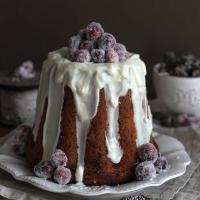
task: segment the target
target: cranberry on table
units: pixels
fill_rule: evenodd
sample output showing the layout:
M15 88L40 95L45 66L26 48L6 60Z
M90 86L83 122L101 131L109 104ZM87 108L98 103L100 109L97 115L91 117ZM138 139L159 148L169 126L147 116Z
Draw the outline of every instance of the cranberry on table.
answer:
M160 173L166 170L167 170L168 163L166 157L162 156L160 156L154 164L156 168L157 173Z
M40 162L36 165L34 167L34 172L37 177L43 178L47 179L52 177L54 172L54 168L51 162L49 161L42 161Z
M55 171L53 176L54 182L55 180L58 184L65 185L69 183L71 179L71 171L69 169L62 166L59 166Z

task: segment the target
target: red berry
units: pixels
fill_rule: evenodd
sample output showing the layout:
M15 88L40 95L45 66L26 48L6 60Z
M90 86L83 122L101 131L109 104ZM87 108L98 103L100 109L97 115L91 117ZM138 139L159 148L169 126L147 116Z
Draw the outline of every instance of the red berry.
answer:
M121 61L125 60L127 51L126 52L126 48L123 44L117 43L114 48L114 49L117 53L119 57L120 62Z
M90 52L87 50L81 49L83 50L77 50L75 53L75 61L78 62L84 63L85 62L90 62L91 58Z
M167 170L168 163L166 157L162 156L161 157L160 156L154 164L156 168L157 173L160 173L166 170Z
M69 169L62 166L60 166L55 170L53 178L54 178L54 179L58 184L65 185L69 183L71 179L71 171Z
M119 61L119 57L117 53L112 49L111 49L109 50L108 50L105 56L105 58L106 62L111 63L118 62Z
M138 156L141 161L151 161L156 162L156 161L158 158L158 152L156 148L153 144L149 143L147 143L143 145L138 148L137 151Z
M102 49L93 49L91 52L91 57L93 62L98 63L104 63L105 61L105 51Z
M86 30L87 39L90 40L96 40L101 37L104 32L104 31L100 23L92 22L91 23L87 25Z
M79 49L84 49L90 51L95 47L93 46L95 46L93 41L85 40L87 41L84 41L80 44Z
M79 34L82 40L86 40L86 38L87 30L85 29L81 29L79 32Z
M145 180L150 180L156 176L156 170L154 166L153 162L149 161L145 161L141 163L137 165L137 166L135 170L135 174L138 180L142 181Z
M114 36L113 35L108 33L104 33L100 39L99 38L99 42L98 45L99 43L99 48L106 50L108 50L114 48L116 44L116 40Z
M62 150L58 149L52 154L50 161L51 159L52 164L57 167L60 166L66 166L67 164L68 159L66 155Z
M52 165L53 164L49 161L42 161L40 162L36 165L34 167L34 172L37 177L43 178L47 179L52 177L53 176L54 168Z

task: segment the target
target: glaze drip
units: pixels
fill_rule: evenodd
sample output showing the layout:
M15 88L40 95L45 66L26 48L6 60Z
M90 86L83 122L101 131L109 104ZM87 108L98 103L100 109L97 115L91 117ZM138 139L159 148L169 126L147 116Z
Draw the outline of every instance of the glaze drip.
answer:
M122 150L119 143L118 124L118 113L119 97L127 94L128 90L131 90L134 113L134 121L137 133L137 146L149 142L152 131L152 121L150 112L148 111L149 115L143 113L142 102L143 97L146 96L146 89L145 82L146 68L144 63L140 60L139 55L134 54L129 56L126 61L118 63L83 63L71 62L66 57L67 48L63 48L59 50L51 53L50 52L47 59L44 63L39 92L34 131L34 140L37 136L37 132L42 114L45 98L48 97L48 106L45 124L43 130L43 159L48 159L56 147L60 132L60 118L62 109L64 93L64 89L66 85L71 88L74 97L77 115L76 125L77 131L78 153L78 160L76 174L76 181L82 183L84 171L84 163L86 140L91 119L96 115L99 103L99 95L100 89L104 88L105 92L108 115L108 122L109 124L108 133L105 133L107 150L108 150L108 158L114 163L119 163L123 155L123 148Z

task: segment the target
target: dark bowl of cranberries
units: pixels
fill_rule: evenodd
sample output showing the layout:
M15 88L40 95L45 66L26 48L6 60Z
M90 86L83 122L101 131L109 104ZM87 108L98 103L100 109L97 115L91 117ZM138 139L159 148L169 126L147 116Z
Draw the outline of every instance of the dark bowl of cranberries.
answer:
M195 115L200 115L200 60L190 54L178 57L173 52L169 52L164 56L163 61L155 65L153 71L154 86L159 99L168 110L175 113L181 113Z

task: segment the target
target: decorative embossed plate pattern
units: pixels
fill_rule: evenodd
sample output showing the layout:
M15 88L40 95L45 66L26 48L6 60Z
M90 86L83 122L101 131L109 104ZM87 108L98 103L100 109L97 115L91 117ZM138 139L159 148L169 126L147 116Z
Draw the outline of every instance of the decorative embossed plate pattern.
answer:
M15 132L14 130L0 142L0 168L1 168L9 173L17 180L29 183L41 189L57 193L64 193L69 196L78 197L82 199L87 198L95 199L120 198L133 194L135 192L151 186L159 186L171 179L175 178L184 174L186 170L186 166L190 164L190 158L186 152L184 147L179 141L174 138L168 136L155 133L155 139L159 146L162 155L166 156L168 160L170 167L167 172L157 176L156 178L150 181L133 181L129 183L116 186L95 186L89 187L84 185L78 184L74 184L63 186L55 183L51 181L35 177L25 159L17 156L9 150L9 141Z

